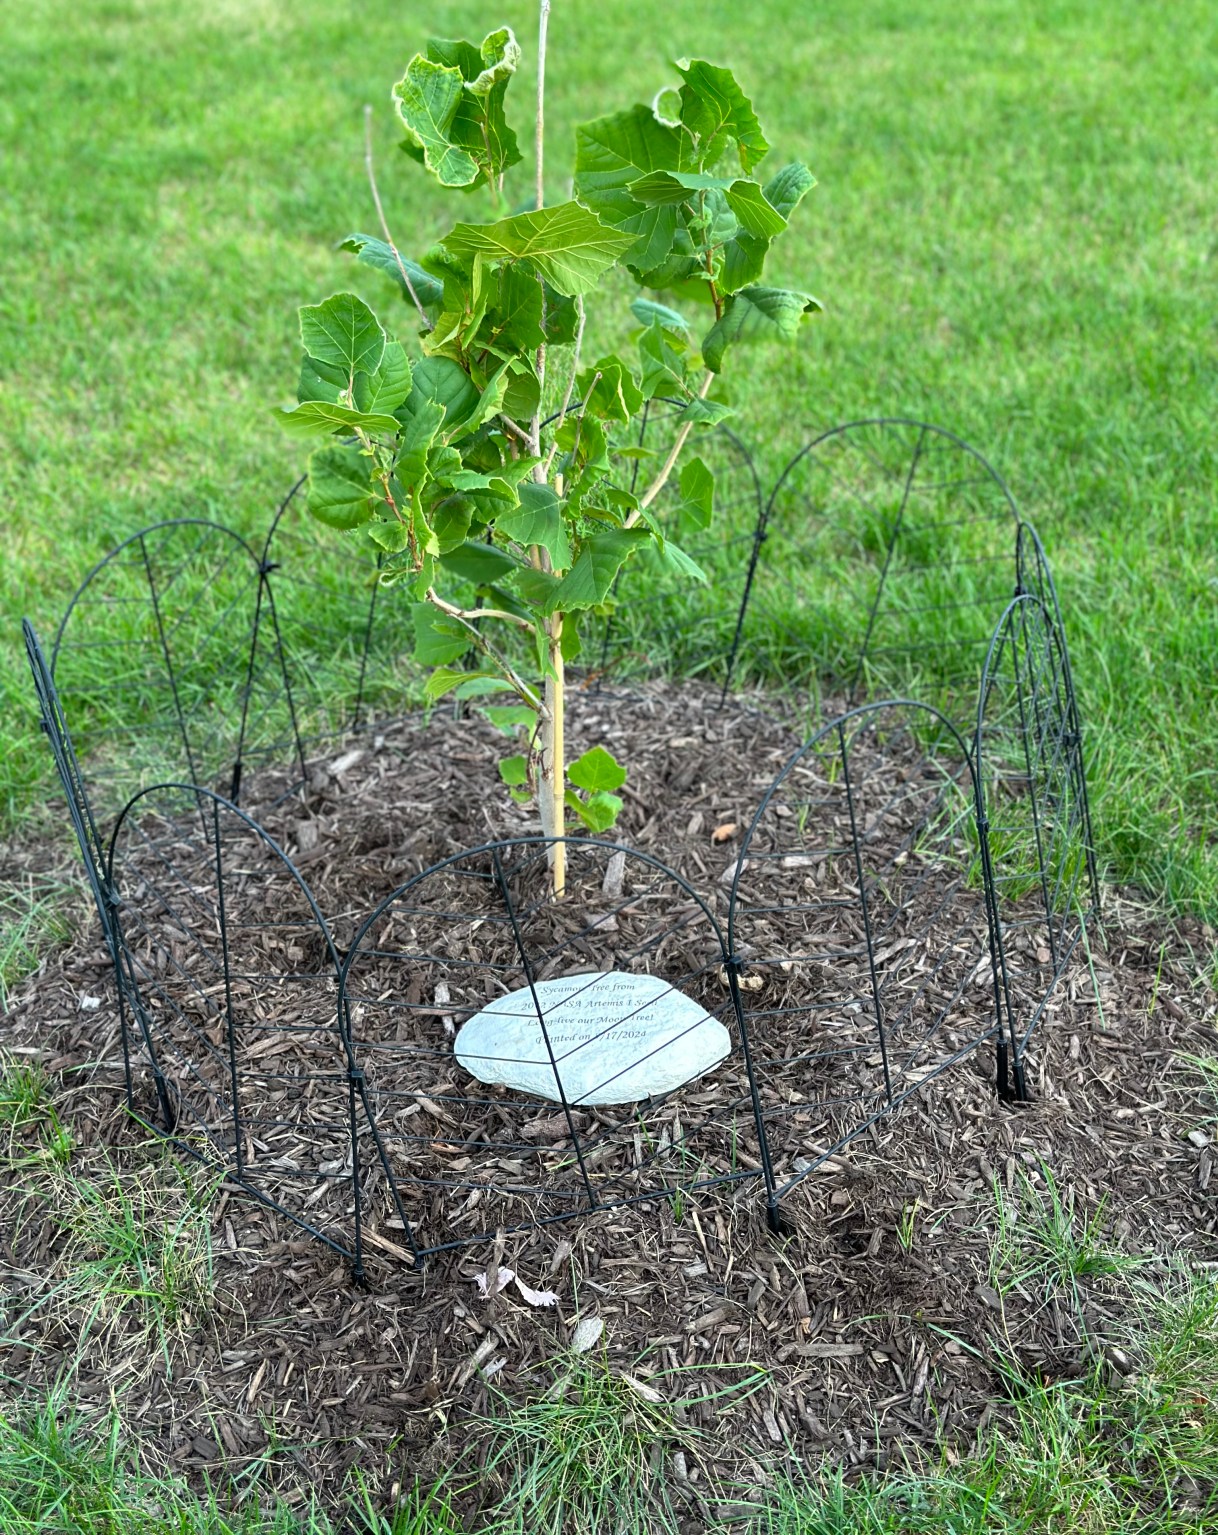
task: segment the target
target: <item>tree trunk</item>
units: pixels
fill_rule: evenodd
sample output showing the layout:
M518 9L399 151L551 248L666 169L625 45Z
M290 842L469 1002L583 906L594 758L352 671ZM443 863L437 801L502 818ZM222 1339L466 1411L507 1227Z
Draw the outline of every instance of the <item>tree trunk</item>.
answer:
M563 836L565 828L565 686L564 665L561 651L562 615L556 614L547 623L550 670L545 687L546 714L541 727L541 766L539 798L543 835L557 839ZM565 892L566 850L561 840L551 843L548 855L553 893L560 898Z

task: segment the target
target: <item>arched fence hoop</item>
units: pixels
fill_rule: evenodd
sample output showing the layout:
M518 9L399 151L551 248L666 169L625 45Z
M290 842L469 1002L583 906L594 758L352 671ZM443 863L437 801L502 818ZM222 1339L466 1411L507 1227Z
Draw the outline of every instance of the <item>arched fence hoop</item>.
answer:
M142 790L122 808L110 840L105 871L114 923L128 1106L140 1121L345 1256L355 1258L359 1249L330 1223L311 1220L309 1212L331 1183L348 1184L355 1146L357 1078L334 1010L340 962L329 927L304 876L276 841L244 810L212 790L186 783L165 783ZM138 1068L141 1062L152 1079L152 1109L146 1108ZM257 885L256 901L240 903L236 895L253 880Z

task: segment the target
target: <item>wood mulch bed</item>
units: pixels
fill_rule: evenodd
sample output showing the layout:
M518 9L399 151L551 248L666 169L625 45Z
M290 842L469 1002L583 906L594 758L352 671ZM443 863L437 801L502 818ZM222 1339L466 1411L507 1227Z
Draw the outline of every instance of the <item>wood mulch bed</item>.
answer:
M215 1296L170 1325L163 1353L133 1310L98 1332L76 1362L68 1391L84 1412L107 1411L115 1396L148 1462L211 1475L263 1458L281 1480L334 1488L354 1465L386 1485L436 1464L500 1389L517 1401L549 1386L552 1361L582 1318L600 1318L607 1361L678 1401L671 1466L693 1493L713 1468L739 1475L784 1447L870 1466L939 1439L965 1450L1011 1391L1011 1368L1039 1381L1080 1375L1105 1338L1118 1347L1125 1323L1115 1285L1101 1276L1080 1281L1087 1340L1076 1307L1037 1277L998 1294L991 1262L1001 1198L1015 1211L1054 1180L1115 1249L1212 1264L1218 1256L1204 1088L1185 1057L1214 1054L1215 998L1205 978L1215 935L1191 919L1164 920L1127 893L1107 892L1104 933L1091 935L1092 970L1079 950L1035 1033L1028 1062L1033 1102L1009 1107L995 1101L991 1044L954 1065L795 1186L783 1201L795 1235L771 1236L754 1180L620 1209L436 1255L416 1270L396 1258L393 1227L375 1222L367 1291L352 1285L348 1265L283 1218L227 1187L213 1201ZM482 721L444 713L367 733L317 764L305 797L266 812L266 824L302 868L343 949L372 903L436 860L495 837L533 831L494 779L504 740ZM800 736L756 698L718 710L713 690L691 683L645 688L625 699L585 692L572 700L572 750L603 740L631 766L625 809L614 836L669 863L699 890L721 890L751 816ZM49 1071L79 1179L139 1178L166 1155L125 1113L116 1000L96 928L87 924L18 988L0 1028L0 1044ZM83 1306L47 1299L80 1249L65 1229L49 1166L12 1156L3 1194L3 1260L10 1272L8 1379L40 1389L64 1370L76 1351ZM504 1264L558 1304L539 1308L514 1285L486 1299L477 1279ZM45 847L12 849L13 862L45 866ZM781 1149L789 1170L800 1147L794 1138Z

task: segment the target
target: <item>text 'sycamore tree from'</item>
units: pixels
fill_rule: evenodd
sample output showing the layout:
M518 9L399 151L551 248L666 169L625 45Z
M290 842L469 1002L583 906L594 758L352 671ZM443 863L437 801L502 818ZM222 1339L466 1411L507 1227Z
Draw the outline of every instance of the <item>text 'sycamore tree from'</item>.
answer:
M506 27L475 43L433 38L392 90L408 153L446 188L483 193L493 214L489 222L460 221L416 261L390 240L353 234L344 246L393 279L413 308L406 344L356 296L342 292L300 312L302 362L296 407L281 414L290 431L320 440L309 456L308 510L328 526L371 541L381 558L381 582L401 586L414 607L416 659L430 670L428 695L476 698L495 724L518 736L521 750L503 760L500 771L522 801L536 796L545 835L561 837L571 817L596 834L614 824L627 771L599 746L567 766L563 746L564 668L580 651L580 622L606 613L619 570L646 546L666 569L694 582L706 577L670 536L705 529L713 513L713 476L695 455L681 462L691 431L714 425L730 413L715 387L739 343L756 336L794 338L805 315L820 307L810 294L764 285L766 255L815 179L796 161L762 181L755 175L769 148L751 104L729 70L699 59L677 62L679 81L655 100L584 124L577 130L573 198L551 205L544 201L544 61L548 4L542 3L534 187L511 190L511 171L523 158L504 107L522 52ZM624 268L645 292L631 306L639 327L630 354L584 358L585 302L615 268ZM672 446L639 464L631 421L656 397L678 404ZM679 515L659 527L651 507L676 472ZM562 845L550 857L554 889L564 889Z

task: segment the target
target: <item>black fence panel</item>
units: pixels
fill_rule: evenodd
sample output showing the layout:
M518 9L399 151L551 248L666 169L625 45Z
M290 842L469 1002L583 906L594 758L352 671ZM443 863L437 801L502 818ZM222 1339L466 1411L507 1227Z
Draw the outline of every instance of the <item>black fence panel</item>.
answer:
M729 939L736 962L742 1015L747 1020L778 1195L911 1093L998 1034L1002 1020L989 898L976 819L976 785L967 744L947 718L929 706L899 701L863 706L826 726L793 756L766 794L742 845L731 894Z
M326 923L301 873L256 822L232 803L198 786L171 783L140 791L120 813L106 862L120 956L119 974L130 1104L143 1121L342 1252L351 1252L351 1238L339 1213L347 1210L353 1155L353 1087L350 1064L336 1015L339 961Z

